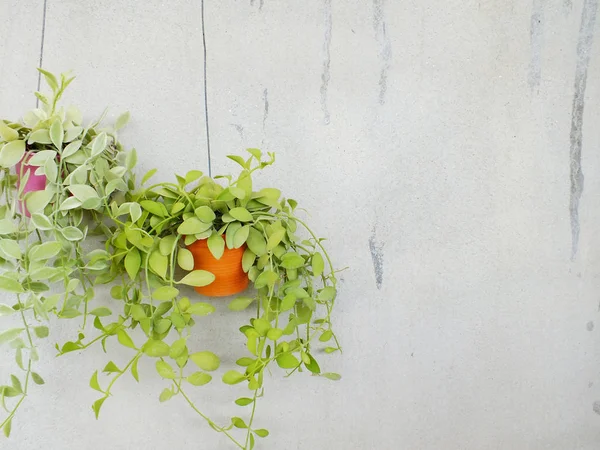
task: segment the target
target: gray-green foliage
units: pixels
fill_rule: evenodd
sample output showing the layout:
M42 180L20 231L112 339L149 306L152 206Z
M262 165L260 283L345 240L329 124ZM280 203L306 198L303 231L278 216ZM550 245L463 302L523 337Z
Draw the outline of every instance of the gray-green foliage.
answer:
M125 125L129 114L121 116L116 127L101 128L102 118L84 127L81 113L76 107L62 108L58 102L73 78L65 74L59 76L40 70L50 88L50 94L35 93L42 106L25 114L22 122L0 120L0 193L2 200L0 211L0 289L13 296L13 300L0 305L0 316L19 316L22 325L11 329L0 328L0 344L10 345L14 350L17 372L10 377L10 384L0 386L0 403L8 415L0 419L0 426L7 437L10 433L13 417L25 398L32 383L43 384L43 378L33 370L38 357L37 340L46 338L50 332L46 324L52 315L62 319L75 319L83 331L89 316L100 316L111 312L91 308L90 302L94 297L94 286L105 278L111 257L100 241L95 249L89 250L89 237L109 231L103 223L107 206L111 201L131 188L130 174L135 162L135 151L126 152L118 141L116 129ZM47 179L45 190L25 193L25 185L33 170ZM20 182L15 171L22 160L37 168L30 171L21 167ZM88 241L85 253L81 247L84 240ZM28 217L22 212L26 208L32 216Z

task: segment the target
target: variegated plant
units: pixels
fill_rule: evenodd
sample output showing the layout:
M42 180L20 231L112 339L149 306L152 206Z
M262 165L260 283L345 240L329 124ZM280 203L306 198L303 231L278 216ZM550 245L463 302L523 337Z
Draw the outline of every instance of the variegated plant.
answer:
M36 91L41 107L25 114L22 121L0 120L0 192L2 199L0 210L0 290L4 292L0 302L0 316L8 316L0 326L0 344L8 344L14 349L15 369L8 384L0 386L0 402L7 414L0 416L0 426L7 437L10 433L13 417L25 398L32 383L43 384L43 377L33 370L38 357L36 340L49 336L48 321L52 314L61 319L76 319L82 333L89 316L100 316L106 313L103 308L93 309L90 303L94 296L94 285L108 279L107 269L110 265L110 255L99 240L87 239L95 234L103 234L109 230L103 223L105 212L112 198L131 188L130 173L136 161L135 151L125 152L117 137L117 131L128 122L128 113L119 117L114 127L101 129L102 118L84 127L81 113L76 107L63 108L58 105L65 90L74 78L64 74L59 77L40 69L50 89L48 96ZM43 179L41 187L30 190L29 181ZM6 346L2 346L2 360L7 362ZM3 369L10 364L2 364Z

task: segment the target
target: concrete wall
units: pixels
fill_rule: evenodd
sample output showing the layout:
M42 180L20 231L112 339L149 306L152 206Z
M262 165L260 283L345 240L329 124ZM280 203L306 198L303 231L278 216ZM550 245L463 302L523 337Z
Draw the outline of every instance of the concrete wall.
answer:
M224 155L253 146L278 153L278 163L259 180L262 185L276 184L310 210L316 230L327 237L336 265L350 267L343 273L336 322L345 353L328 359L328 369L344 374L339 384L308 377L273 379L259 410L258 424L271 429L263 449L469 449L597 450L600 446L600 293L600 23L598 0L326 0L303 2L287 0L206 0L202 17L201 0L133 1L1 0L0 5L0 114L15 118L34 105L38 63L55 72L73 68L78 77L67 98L83 107L89 119L110 104L113 118L127 108L134 117L122 140L139 150L141 170L158 167L163 180L192 167L219 173L233 168ZM69 327L57 322L39 369L48 384L34 389L13 425L13 438L0 444L5 449L228 449L230 444L207 427L178 399L160 406L157 397L163 385L148 362L142 385L125 376L96 422L89 407L96 396L87 386L90 374L108 360L99 349L54 360L51 342L73 337ZM219 304L219 313L203 322L199 340L223 355L240 351L233 325L240 321ZM198 390L197 399L218 417L232 411L220 389ZM11 368L2 358L0 373L4 378ZM209 123L210 156L207 151L206 116ZM127 351L114 348L117 362ZM206 79L208 112L203 108ZM203 54L203 32L206 38L206 61Z

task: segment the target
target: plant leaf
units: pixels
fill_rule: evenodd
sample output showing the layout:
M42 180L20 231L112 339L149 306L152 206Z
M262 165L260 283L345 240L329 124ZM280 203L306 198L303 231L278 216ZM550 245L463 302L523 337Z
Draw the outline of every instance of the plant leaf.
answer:
M162 402L164 402L170 400L173 396L174 395L172 390L167 388L165 388L161 393L159 397L159 401Z
M131 338L127 333L127 332L122 329L121 329L117 332L117 336L119 343L120 343L124 346L134 349L137 349L134 343Z
M147 355L151 357L161 357L168 356L170 348L169 345L162 341L156 340L152 340L147 341L142 348L143 352Z
M234 299L229 303L228 308L233 311L242 311L246 309L249 305L253 303L255 299L250 297L239 297Z
M162 286L157 289L153 292L152 297L157 300L163 301L167 301L171 300L176 297L179 293L178 289L171 286Z
M300 363L298 359L293 355L290 353L284 353L279 355L276 359L277 364L282 368L285 369L293 369L297 367Z
M229 213L233 218L241 222L249 222L253 221L253 217L251 213L245 208L241 207L235 207L230 210Z
M16 165L23 157L25 152L26 146L24 140L13 140L3 146L0 150L0 166L6 168L10 168Z
M188 274L177 283L180 284L184 284L197 287L201 287L206 286L212 283L215 279L215 275L210 272L203 270L194 270Z
M202 351L190 355L190 359L201 369L207 371L213 371L218 369L220 365L220 360L217 355L209 351Z
M214 233L208 238L207 243L208 247L211 253L215 259L219 260L222 256L224 252L225 246L225 242L222 236L216 233Z
M52 192L44 190L39 191L35 191L27 193L25 198L25 202L27 209L31 214L39 212L43 210L48 204L54 196Z
M188 376L186 380L191 384L195 386L202 386L208 383L212 380L212 376L206 373L200 372L196 372L189 376Z
M49 132L51 141L60 152L62 149L64 134L62 123L58 118L52 124Z
M160 360L159 359L156 363L156 369L159 375L164 378L169 379L174 379L176 375L172 367L167 362Z
M342 378L341 375L340 375L336 373L324 373L321 375L331 380L336 381L340 380Z
M195 214L197 218L206 223L212 223L214 221L216 217L214 211L208 206L199 206L201 207L195 209Z
M184 270L189 271L193 270L194 266L194 258L192 252L186 248L181 248L178 250L177 259L178 265Z
M186 313L193 314L199 316L205 316L211 314L215 311L215 307L211 304L202 302L192 304L187 310Z
M124 262L125 268L129 277L133 280L135 279L138 273L141 266L141 257L140 252L135 248L131 248L126 255Z
M245 379L244 375L236 371L232 370L230 370L223 375L222 381L226 384L233 385L233 384L237 384L241 382Z

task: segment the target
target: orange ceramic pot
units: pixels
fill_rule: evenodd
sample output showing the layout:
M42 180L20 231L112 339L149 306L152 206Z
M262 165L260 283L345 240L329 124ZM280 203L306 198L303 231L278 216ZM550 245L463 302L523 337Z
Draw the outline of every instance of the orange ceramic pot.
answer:
M215 274L215 279L210 285L194 288L200 295L215 297L223 297L236 294L246 289L248 285L249 281L247 274L243 271L242 264L242 258L246 247L245 245L237 249L229 249L225 247L224 252L220 259L215 259L208 247L206 238L195 242L187 247L192 253L194 258L194 270L205 270Z

